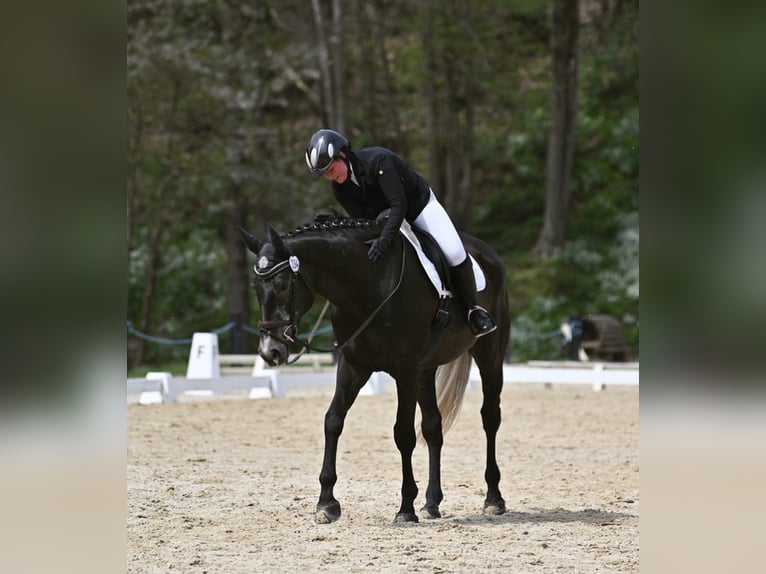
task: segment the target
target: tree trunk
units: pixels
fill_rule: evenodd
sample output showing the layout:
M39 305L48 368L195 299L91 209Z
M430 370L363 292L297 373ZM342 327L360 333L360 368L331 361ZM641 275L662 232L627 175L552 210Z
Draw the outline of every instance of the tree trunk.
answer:
M239 231L239 227L246 227L247 206L238 184L232 183L229 191L231 203L224 220L225 230L225 241L227 257L227 301L229 320L237 323L231 331L231 353L236 354L250 354L250 337L242 326L250 324L250 293L249 276L247 262L247 252Z
M458 74L454 82L453 90L455 101L452 107L453 117L451 121L456 127L456 141L462 142L458 150L454 145L456 170L451 199L451 214L456 226L460 229L469 230L472 221L473 205L473 180L472 167L474 159L473 134L474 114L474 79L475 51L469 46L473 37L473 17L471 0L460 0L455 11L460 13L457 19L461 24L460 42L456 42L452 48Z
M156 289L157 277L157 271L161 263L160 247L164 226L162 222L158 221L153 232L150 248L149 259L147 264L146 277L146 286L142 300L142 306L139 321L139 329L145 333L151 333L152 305ZM146 341L141 337L136 349L135 360L135 364L140 365L144 364L146 351Z
M344 61L343 24L343 13L340 0L331 0L331 23L329 33L325 25L320 0L312 0L312 8L317 39L316 43L319 60L320 80L322 88L325 127L334 129L342 133L346 132L346 91L343 71Z
M436 28L435 24L437 0L428 0L425 7L422 40L424 48L428 82L426 86L428 110L429 144L429 161L430 171L428 177L432 188L442 200L442 182L439 178L442 157L441 146L438 94L438 80L440 73L437 65L436 50Z
M320 83L322 88L323 110L324 120L327 126L333 126L335 121L332 82L332 76L330 71L330 67L328 43L326 38L324 22L321 9L320 0L311 0L312 8L316 33L316 42L318 57L318 64L320 72Z
M344 72L344 57L343 26L342 10L340 0L332 0L332 29L331 38L332 58L333 102L334 116L333 127L341 133L346 134L346 118L345 93L346 91L343 70Z
M363 123L362 128L369 136L372 141L378 142L383 135L385 122L378 101L377 95L383 87L378 81L377 64L375 57L378 38L377 25L379 21L375 4L364 0L356 0L355 4L357 24L356 28L357 36L356 42L359 47L359 68L358 72L363 81L364 91L362 96L356 104L359 110L363 111Z
M423 39L426 52L426 64L430 81L427 94L430 126L430 183L458 229L467 229L471 222L473 145L473 56L467 39L471 37L472 16L470 2L459 0L440 2L433 0L427 5Z
M533 252L539 256L545 257L556 253L564 244L576 130L577 98L577 44L579 21L578 0L557 0L553 6L551 43L552 55L552 102L551 119L548 142L546 173L546 197L543 229Z

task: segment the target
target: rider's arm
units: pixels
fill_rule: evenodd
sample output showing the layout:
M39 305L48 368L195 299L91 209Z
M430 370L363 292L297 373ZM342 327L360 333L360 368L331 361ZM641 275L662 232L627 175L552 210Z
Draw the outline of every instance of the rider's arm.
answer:
M388 219L380 236L391 239L400 227L405 217L407 210L407 201L404 189L401 182L400 177L390 158L386 157L381 160L376 168L376 173L379 185L389 204L390 208Z

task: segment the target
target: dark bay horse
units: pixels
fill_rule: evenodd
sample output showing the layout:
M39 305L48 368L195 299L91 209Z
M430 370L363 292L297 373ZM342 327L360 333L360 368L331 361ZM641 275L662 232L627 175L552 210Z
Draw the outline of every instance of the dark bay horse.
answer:
M254 289L260 305L260 354L271 367L286 363L302 316L311 308L315 293L328 300L339 353L335 392L324 421L325 445L320 479L321 489L315 515L317 523L330 523L340 518L342 508L334 496L337 446L347 412L374 370L387 372L395 379L398 403L393 435L402 460L401 504L394 522L418 522L413 503L418 493L411 458L416 443L415 418L416 402L420 407L422 420L421 429L429 452L429 477L423 510L429 518L440 518L439 505L443 498L440 479L440 457L444 433L462 402L473 356L481 375L483 395L481 414L486 437L485 514L503 514L506 506L499 489L500 474L495 453L496 435L501 420L500 397L503 383L502 364L510 334L510 326L504 267L499 255L488 245L468 235L462 235L464 243L484 271L488 286L479 293L479 303L492 313L498 325L497 331L475 340L466 319L467 309L458 299L448 299L449 321L445 328L433 330L434 320L440 300L408 241L399 233L383 256L375 265L368 260L365 242L380 235L382 223L368 220L339 219L330 222L310 224L281 236L269 226L269 241L262 241L244 229L240 230L249 249L256 254Z

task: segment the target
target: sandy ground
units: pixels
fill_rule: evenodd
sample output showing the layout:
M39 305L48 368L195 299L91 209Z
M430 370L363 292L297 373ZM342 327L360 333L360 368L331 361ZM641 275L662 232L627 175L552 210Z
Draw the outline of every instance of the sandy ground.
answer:
M597 393L584 386L562 386L548 389L535 385L510 385L503 391L503 420L498 437L498 462L502 471L501 487L509 512L499 517L481 515L484 492L484 437L480 417L481 391L468 391L460 418L444 440L442 518L397 526L391 522L399 504L400 460L391 434L395 413L395 395L361 396L351 410L340 442L336 494L344 514L334 525L316 525L313 520L323 443L322 424L331 389L309 391L283 399L196 400L174 404L128 406L128 465L127 572L189 572L198 573L345 572L426 573L471 572L566 573L639 572L639 395L637 387L613 387ZM420 491L415 508L423 505L427 476L427 450L419 444L413 458Z

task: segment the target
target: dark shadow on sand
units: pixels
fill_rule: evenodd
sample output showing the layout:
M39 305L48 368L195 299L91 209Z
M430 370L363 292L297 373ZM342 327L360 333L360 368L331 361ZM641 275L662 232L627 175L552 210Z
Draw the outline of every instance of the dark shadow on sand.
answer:
M566 523L577 522L599 526L617 525L630 518L638 518L638 514L606 511L588 508L580 510L568 510L560 508L553 509L534 509L528 512L509 511L502 515L496 516L489 516L481 514L476 514L462 517L454 515L448 516L434 522L450 521L459 524L529 524L552 523Z

